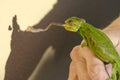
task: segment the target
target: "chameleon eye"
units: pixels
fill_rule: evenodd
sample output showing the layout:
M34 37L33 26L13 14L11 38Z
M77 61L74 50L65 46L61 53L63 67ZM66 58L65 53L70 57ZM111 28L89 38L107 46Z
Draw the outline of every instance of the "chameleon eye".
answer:
M73 20L69 20L68 23L71 24L73 23Z

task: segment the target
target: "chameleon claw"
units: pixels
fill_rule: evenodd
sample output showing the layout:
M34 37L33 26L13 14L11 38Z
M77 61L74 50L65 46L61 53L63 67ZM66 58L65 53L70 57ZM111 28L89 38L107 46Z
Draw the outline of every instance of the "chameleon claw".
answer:
M81 43L81 47L87 46L87 43L84 39Z

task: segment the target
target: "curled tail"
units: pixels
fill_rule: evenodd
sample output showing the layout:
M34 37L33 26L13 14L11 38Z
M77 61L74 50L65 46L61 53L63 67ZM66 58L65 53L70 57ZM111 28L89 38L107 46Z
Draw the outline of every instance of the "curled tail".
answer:
M117 80L120 80L120 61L117 65Z
M112 64L112 75L109 80L120 80L120 62L118 63L116 63Z

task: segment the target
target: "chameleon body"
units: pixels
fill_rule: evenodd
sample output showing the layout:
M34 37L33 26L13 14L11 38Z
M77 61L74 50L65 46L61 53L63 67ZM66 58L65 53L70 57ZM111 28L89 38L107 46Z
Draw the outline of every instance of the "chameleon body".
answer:
M72 17L68 19L65 22L65 29L68 31L76 32L81 35L84 41L81 45L84 46L88 46L94 53L99 59L106 63L111 63L112 65L112 76L108 79L111 80L120 80L120 58L113 44L110 39L106 36L106 34L102 32L102 31L97 28L94 27L94 26L87 23L86 23L84 19L81 19L76 17Z

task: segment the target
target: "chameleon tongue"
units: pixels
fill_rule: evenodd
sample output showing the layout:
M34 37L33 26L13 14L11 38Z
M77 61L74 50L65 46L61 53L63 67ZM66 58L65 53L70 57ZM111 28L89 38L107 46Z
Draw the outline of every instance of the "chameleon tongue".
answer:
M50 27L55 26L59 26L64 27L65 25L66 24L56 23L51 23L44 29L38 28L38 29L30 26L26 28L28 29L24 30L27 32L33 32L34 33L47 31Z

